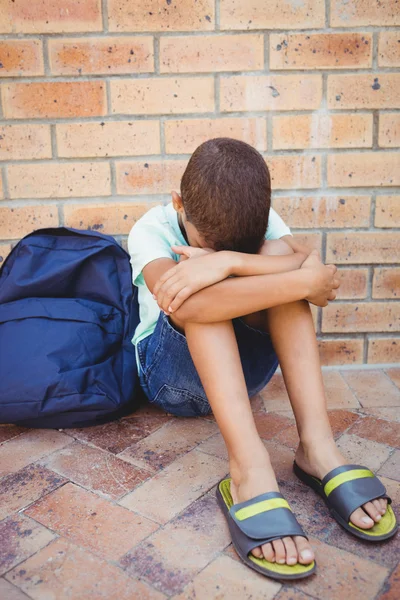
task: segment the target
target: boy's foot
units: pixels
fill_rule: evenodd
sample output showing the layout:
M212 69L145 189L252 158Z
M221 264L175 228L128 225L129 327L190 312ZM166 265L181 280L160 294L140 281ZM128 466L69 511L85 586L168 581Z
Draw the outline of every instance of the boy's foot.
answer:
M327 442L326 440L318 444L314 444L310 447L300 443L295 455L296 462L300 468L310 475L322 480L325 475L337 467L345 465L349 463L341 454L333 439ZM387 504L387 500L380 498L367 503L353 512L350 517L350 521L359 528L365 529L369 529L379 522L386 511Z
M260 558L264 557L267 561L291 565L298 563L306 565L311 563L314 559L314 554L310 545L306 538L298 536L286 537L253 549L251 552L255 557ZM276 479L270 464L267 463L263 466L251 468L246 470L244 477L235 477L236 481L235 483L231 468L231 481L230 490L234 504L249 500L260 494L279 490Z

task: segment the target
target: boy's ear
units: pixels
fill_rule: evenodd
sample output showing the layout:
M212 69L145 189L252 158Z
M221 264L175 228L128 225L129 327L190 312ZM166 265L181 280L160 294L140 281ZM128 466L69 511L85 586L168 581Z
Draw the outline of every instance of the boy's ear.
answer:
M178 212L182 209L183 209L183 205L181 197L176 191L172 191L171 194L172 198L172 202L175 210Z

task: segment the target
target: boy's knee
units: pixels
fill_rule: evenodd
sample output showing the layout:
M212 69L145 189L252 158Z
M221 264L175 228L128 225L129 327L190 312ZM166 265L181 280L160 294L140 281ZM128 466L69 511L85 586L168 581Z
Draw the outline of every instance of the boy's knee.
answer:
M259 254L266 255L286 255L294 253L292 249L285 241L279 239L277 240L265 240Z

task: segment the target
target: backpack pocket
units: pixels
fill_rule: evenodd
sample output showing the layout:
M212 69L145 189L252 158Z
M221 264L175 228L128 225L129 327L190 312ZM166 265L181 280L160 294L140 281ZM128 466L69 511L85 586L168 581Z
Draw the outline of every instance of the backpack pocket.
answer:
M72 411L109 412L116 409L120 395L119 383L123 369L122 352L124 316L116 307L91 300L76 298L25 298L0 305L0 422L13 422Z

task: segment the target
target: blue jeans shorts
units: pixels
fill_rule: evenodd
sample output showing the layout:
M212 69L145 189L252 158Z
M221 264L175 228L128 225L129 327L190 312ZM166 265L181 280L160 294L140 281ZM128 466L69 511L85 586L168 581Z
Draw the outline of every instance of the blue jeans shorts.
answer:
M141 386L149 401L169 413L179 416L203 416L212 413L210 405L190 354L186 337L174 327L167 315L161 311L154 332L137 343L137 350L141 368L139 372ZM249 398L264 388L273 375L278 365L278 360L269 334L249 326L240 317L233 319L233 323Z

